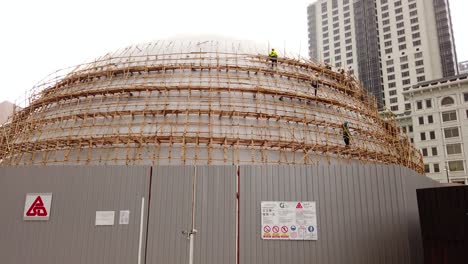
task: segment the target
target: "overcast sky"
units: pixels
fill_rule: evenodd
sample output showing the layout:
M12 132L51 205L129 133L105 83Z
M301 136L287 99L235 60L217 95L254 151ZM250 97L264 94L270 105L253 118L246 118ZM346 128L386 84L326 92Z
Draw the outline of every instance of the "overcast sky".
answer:
M172 37L183 34L216 34L241 39L247 39L265 43L269 42L273 46L282 48L285 43L286 51L307 57L307 6L315 0L232 0L228 1L218 0L126 0L79 0L74 1L60 0L5 0L0 2L0 102L8 100L13 102L19 98L36 83L54 71L92 59L119 48L133 44ZM468 60L468 33L466 35L468 0L450 0L459 61Z

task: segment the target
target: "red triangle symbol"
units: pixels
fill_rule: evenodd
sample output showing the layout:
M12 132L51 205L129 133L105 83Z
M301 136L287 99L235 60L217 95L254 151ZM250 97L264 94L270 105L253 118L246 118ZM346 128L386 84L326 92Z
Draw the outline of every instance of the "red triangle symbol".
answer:
M296 205L296 209L302 209L303 208L301 203L300 202Z
M43 202L40 196L37 196L37 197L28 210L26 214L26 216L47 216L48 214Z

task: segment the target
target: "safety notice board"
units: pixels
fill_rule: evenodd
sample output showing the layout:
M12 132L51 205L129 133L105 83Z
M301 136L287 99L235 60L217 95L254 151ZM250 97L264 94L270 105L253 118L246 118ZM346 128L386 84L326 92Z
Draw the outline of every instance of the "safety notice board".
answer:
M263 201L261 204L261 229L262 239L269 240L273 239L286 240L318 240L317 230L316 209L315 202L305 201L288 202L282 201Z

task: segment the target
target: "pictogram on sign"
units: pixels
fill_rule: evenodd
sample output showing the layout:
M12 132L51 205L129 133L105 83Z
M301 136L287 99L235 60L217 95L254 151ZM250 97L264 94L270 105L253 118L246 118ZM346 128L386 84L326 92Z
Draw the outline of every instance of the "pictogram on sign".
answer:
M282 225L281 230L283 233L287 233L288 231L288 227L287 226L283 226Z
M296 206L296 209L302 209L303 207L301 203L299 201Z
M40 221L49 220L50 215L51 211L50 212L52 197L52 193L31 193L26 195L26 199L25 204L23 218L25 220L38 220Z
M277 226L273 226L273 228L272 229L274 233L278 233L279 231L279 227Z
M264 226L264 229L263 229L265 233L269 233L271 230L270 226L266 225L268 226Z

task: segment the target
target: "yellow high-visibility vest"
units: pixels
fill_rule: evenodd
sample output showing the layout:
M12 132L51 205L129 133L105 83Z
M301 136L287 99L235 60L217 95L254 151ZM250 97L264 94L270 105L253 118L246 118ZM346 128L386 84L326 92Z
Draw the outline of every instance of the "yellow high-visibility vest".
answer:
M269 54L270 57L277 57L278 55L276 51L272 50Z

